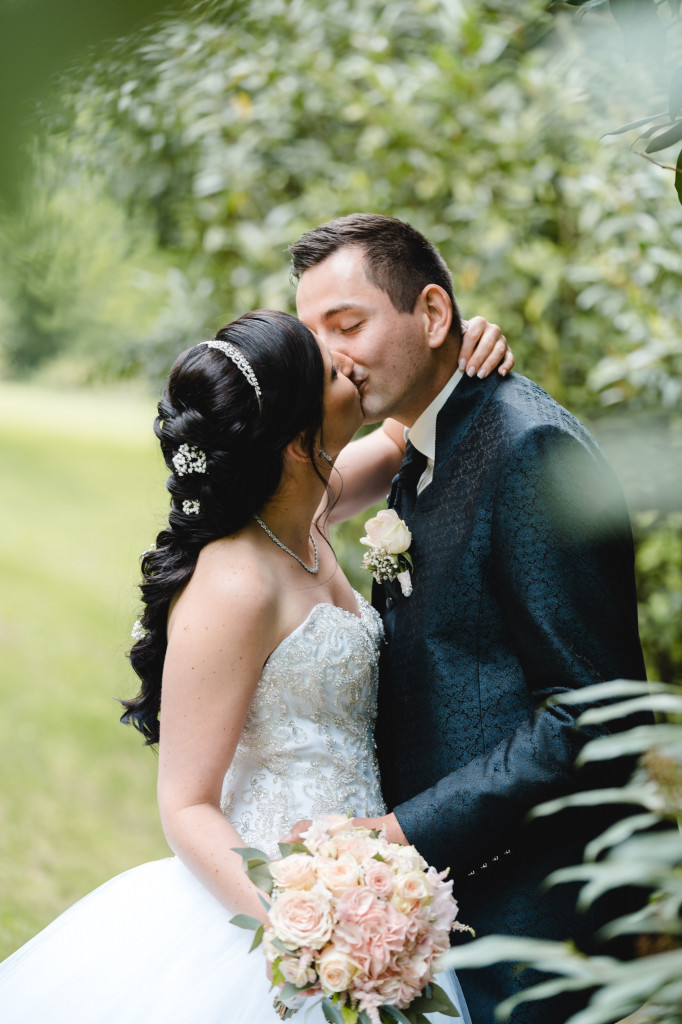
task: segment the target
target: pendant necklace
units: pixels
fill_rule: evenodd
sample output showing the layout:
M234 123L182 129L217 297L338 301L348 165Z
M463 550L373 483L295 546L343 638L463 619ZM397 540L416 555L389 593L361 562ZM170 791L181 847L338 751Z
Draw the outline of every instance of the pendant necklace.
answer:
M312 533L308 533L312 542L315 553L315 565L311 568L296 554L281 542L269 528L257 513L252 513L252 517L257 523L277 546L292 557L310 574L317 574L319 570L319 554L317 545Z

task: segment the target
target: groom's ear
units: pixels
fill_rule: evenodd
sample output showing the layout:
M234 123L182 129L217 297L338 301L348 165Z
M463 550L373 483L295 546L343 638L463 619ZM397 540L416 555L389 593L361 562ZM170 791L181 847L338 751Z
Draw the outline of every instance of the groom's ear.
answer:
M430 347L434 349L440 347L448 336L452 323L453 310L450 298L445 290L437 284L428 284L422 291L417 301L421 308L426 338Z

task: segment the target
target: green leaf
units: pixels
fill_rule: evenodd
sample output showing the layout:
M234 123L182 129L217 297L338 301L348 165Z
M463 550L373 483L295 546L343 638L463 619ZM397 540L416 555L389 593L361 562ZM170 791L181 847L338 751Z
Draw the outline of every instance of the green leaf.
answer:
M586 744L575 761L579 765L593 761L606 760L617 757L640 753L655 747L660 748L666 745L682 745L682 726L663 724L636 727L617 734L600 737Z
M617 679L583 688L557 694L547 699L547 705L565 705L586 704L613 698L646 695L657 692L669 692L669 687L665 684L633 680Z
M255 848L233 848L233 852L237 853L241 855L245 865L251 861L259 861L264 863L268 863L270 859L264 852Z
M407 1017L397 1008L388 1004L386 1004L381 1007L381 1013L387 1015L389 1019L396 1021L399 1024L411 1024Z
M246 872L249 878L256 887L267 893L271 893L273 888L274 883L269 868L269 864L260 862L256 863L250 862L250 866L248 867Z
M452 1016L456 1017L460 1016L457 1010L446 991L436 983L432 981L429 985L429 996L431 1003L438 1003L438 1011L448 1016Z
M633 815L615 823L587 845L585 849L585 859L595 861L607 849L629 838L639 830L649 828L659 823L660 817L656 814L648 813Z
M282 987L286 984L286 980L279 966L280 961L276 959L271 968L273 986Z
M230 919L230 923L240 928L248 930L257 930L262 927L262 923L254 917L244 914L239 914Z
M250 952L257 948L261 943L263 938L264 930L264 925L262 923L256 931L251 945L249 951Z
M271 939L271 944L276 948L286 955L291 955L292 950L286 947L282 941L278 938Z
M259 892L258 897L265 910L269 913L271 909L271 903L266 900Z
M336 1006L330 1001L329 997L325 997L322 1002L322 1007L325 1018L331 1024L344 1024L343 1016L340 1008Z
M281 990L281 999L286 1000L298 995L303 990L290 982L286 982Z
M344 1004L341 1008L341 1012L344 1024L357 1024L358 1018L358 1011L354 1008Z
M626 717L631 714L646 711L675 714L682 714L682 696L670 693L645 696L623 701L616 704L589 709L582 714L579 719L579 725L587 725L598 724Z
M604 133L601 138L618 135L622 134L633 129L638 128L659 118L667 116L667 111L662 112L645 117L622 126L617 129Z
M671 128L654 138L645 148L645 152L650 154L664 149L672 145L682 139L682 120L675 123Z
M301 840L299 840L293 844L285 843L280 843L278 844L282 857L286 857L293 853L302 853L308 855L312 855L310 851Z

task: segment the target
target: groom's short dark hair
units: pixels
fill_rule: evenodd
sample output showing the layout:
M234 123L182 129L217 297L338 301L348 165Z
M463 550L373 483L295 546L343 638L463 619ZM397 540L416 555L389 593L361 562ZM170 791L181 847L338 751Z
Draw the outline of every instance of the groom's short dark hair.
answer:
M412 226L393 217L367 213L357 213L330 221L305 233L297 242L290 246L292 277L297 281L305 271L318 264L341 248L354 246L364 252L365 269L368 279L387 294L398 312L412 312L420 293L427 284L437 284L447 292L453 307L453 331L458 332L460 317L453 290L452 278L446 263L434 245Z

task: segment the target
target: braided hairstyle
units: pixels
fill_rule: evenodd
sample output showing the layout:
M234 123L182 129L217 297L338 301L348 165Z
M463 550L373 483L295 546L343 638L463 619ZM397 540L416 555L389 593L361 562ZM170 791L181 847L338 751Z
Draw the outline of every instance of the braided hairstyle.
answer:
M191 579L200 551L207 543L238 531L278 488L283 470L283 452L288 443L300 436L313 466L322 431L324 363L315 337L297 318L281 312L261 310L245 314L216 333L216 338L233 344L251 365L262 393L260 398L239 367L221 351L199 343L181 354L173 366L153 425L171 475L167 481L171 502L168 525L157 535L156 546L143 554L141 591L144 604L139 637L130 652L130 661L142 684L136 698L120 701L125 709L120 721L134 724L150 745L158 742L162 671L167 646L166 631L170 601Z

